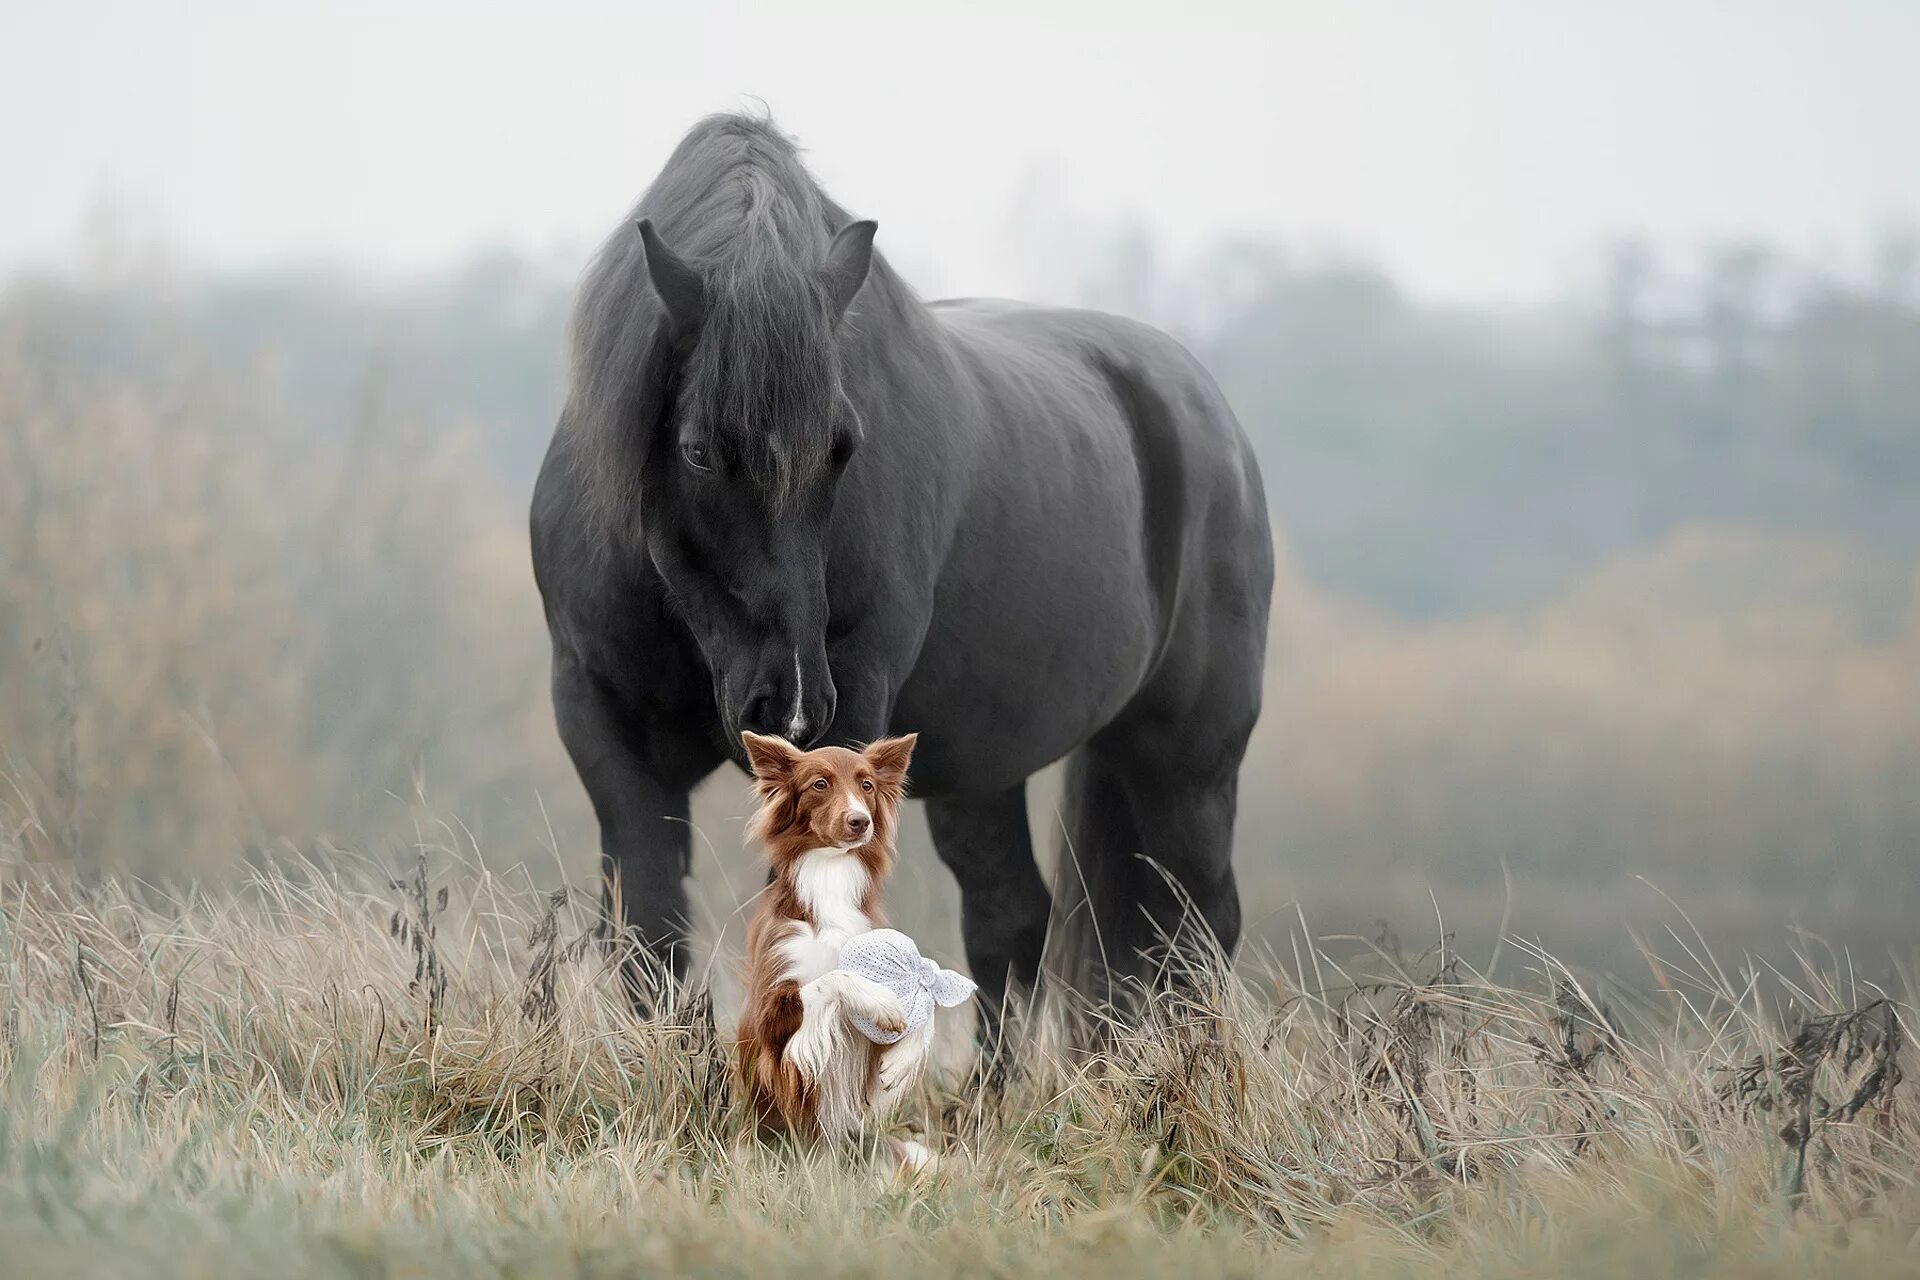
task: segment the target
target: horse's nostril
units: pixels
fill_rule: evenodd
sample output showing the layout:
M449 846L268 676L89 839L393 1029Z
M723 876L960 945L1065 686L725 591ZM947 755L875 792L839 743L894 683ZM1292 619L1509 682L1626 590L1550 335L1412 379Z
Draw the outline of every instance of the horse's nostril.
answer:
M777 700L771 695L761 695L748 700L739 720L743 728L759 734L785 734L788 728L778 709Z

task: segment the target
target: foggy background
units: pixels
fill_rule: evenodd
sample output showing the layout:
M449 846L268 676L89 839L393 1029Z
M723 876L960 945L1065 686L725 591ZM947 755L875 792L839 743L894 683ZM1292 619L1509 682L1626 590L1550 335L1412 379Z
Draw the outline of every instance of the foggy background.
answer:
M1920 196L1920 8L1870 4L1194 5L819 6L72 4L0 8L0 853L164 879L223 876L267 857L405 859L416 845L548 883L593 881L596 835L550 723L544 632L526 558L524 506L561 397L566 300L587 258L700 114L765 103L839 201L881 223L879 246L924 294L995 293L1116 310L1168 327L1218 376L1260 455L1281 548L1266 711L1244 773L1238 862L1251 940L1388 930L1414 950L1446 928L1484 957L1501 924L1575 962L1646 979L1632 943L1688 914L1724 949L1847 946L1874 973L1911 949L1920 891ZM746 789L728 773L698 797L699 910L711 938L758 883L739 839ZM959 956L951 884L912 823L894 914L932 949ZM1033 787L1036 842L1052 860L1052 794Z

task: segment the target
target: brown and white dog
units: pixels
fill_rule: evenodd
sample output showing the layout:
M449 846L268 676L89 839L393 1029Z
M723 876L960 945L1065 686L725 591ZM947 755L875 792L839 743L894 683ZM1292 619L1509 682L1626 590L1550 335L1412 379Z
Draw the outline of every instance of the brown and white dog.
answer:
M744 733L760 803L749 832L770 859L772 876L748 928L747 1002L738 1035L741 1074L763 1122L808 1135L836 1137L850 1133L871 1115L884 1115L919 1068L924 1041L912 1035L886 1047L875 1043L850 1025L847 1014L859 1014L888 1032L906 1026L899 997L873 981L838 968L841 949L849 938L884 924L879 893L893 862L893 840L915 736L884 739L858 752L836 746L802 752L781 738ZM924 1148L895 1143L896 1154L910 1166L924 1163Z

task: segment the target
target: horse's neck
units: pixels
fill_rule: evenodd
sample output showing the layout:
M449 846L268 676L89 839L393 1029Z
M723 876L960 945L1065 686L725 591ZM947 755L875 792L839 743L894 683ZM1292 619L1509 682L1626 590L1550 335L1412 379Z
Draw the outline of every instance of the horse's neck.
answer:
M871 342L883 343L892 350L908 347L932 351L941 345L943 331L932 310L892 268L876 255L873 274L855 306L856 310L870 311L871 322L862 328Z

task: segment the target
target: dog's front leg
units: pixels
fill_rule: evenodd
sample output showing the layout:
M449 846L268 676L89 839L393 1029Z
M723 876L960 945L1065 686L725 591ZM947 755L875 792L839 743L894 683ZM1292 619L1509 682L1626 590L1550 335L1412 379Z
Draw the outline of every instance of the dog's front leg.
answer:
M913 1032L883 1049L875 1077L870 1105L878 1112L888 1111L919 1074L924 1064L928 1037L922 1032Z
M896 995L871 980L843 970L834 970L801 986L802 1022L786 1047L786 1057L809 1083L818 1080L830 1061L854 1033L844 1016L848 1011L860 1013L884 1031L897 1031L905 1028L905 1013Z
M843 1007L872 1021L879 1030L890 1033L905 1030L906 1014L898 997L893 991L866 977L849 971L841 970L826 976L844 979L842 999Z

